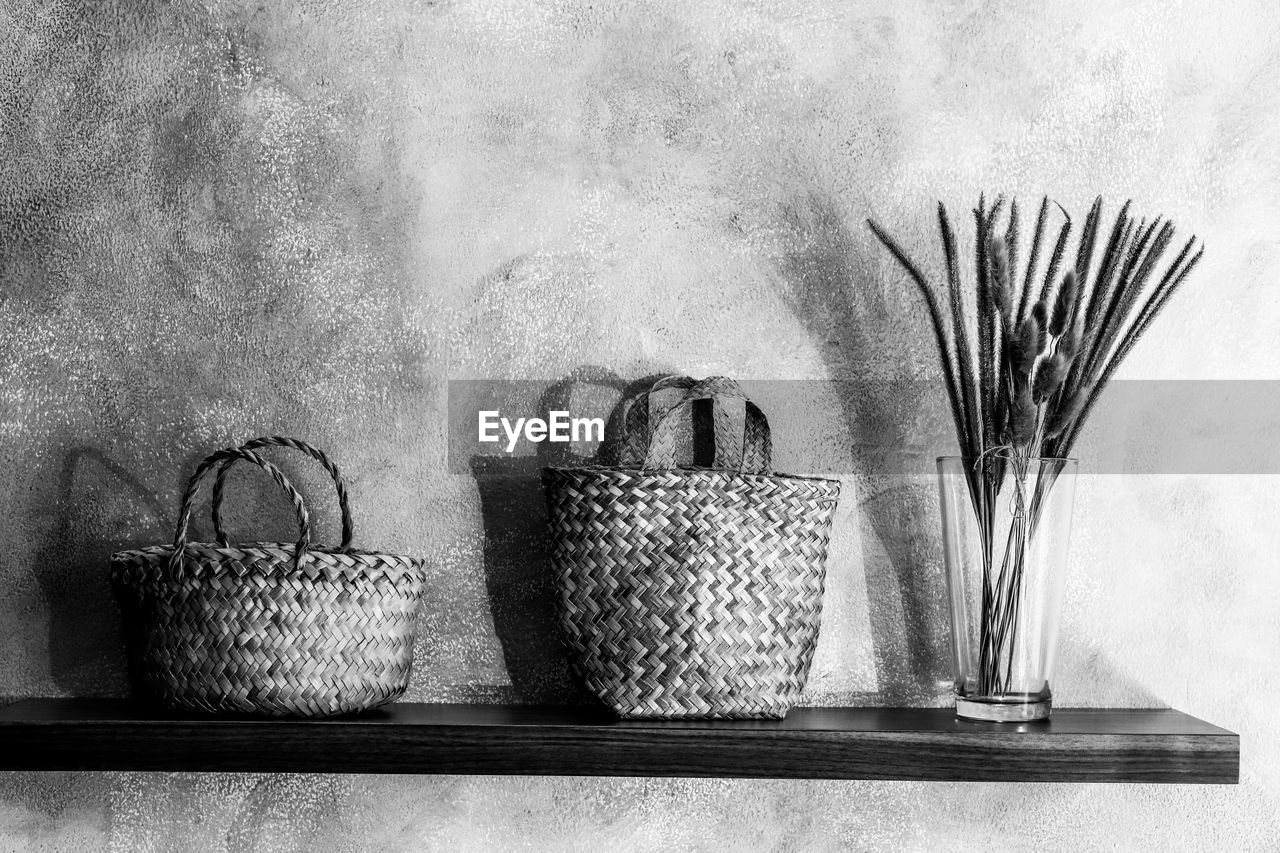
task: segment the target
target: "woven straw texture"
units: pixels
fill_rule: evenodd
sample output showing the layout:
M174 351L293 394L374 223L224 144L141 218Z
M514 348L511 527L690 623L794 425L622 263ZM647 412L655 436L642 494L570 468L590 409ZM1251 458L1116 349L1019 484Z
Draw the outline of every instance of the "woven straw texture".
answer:
M711 400L717 465L770 467L768 423L731 381L716 377L700 383L676 376L662 381L627 405L646 414L622 419L630 426L610 453L622 460L644 457L643 467L600 466L547 469L543 475L549 503L560 620L574 663L589 690L622 717L781 718L804 688L819 630L829 529L839 494L839 482L727 470L682 470L670 468L694 433L686 417L694 400Z
M207 712L234 712L260 715L320 717L360 712L400 697L407 686L411 666L416 617L423 584L423 564L419 559L350 549L351 523L346 491L337 469L320 451L295 439L268 437L213 454L200 465L187 487L174 545L120 552L112 556L112 583L124 614L132 675L138 690L168 707ZM268 471L293 503L299 517L301 533L298 543L228 544L218 515L226 467L242 458ZM271 444L299 449L320 460L335 478L343 514L344 538L337 549L310 546L310 520L302 498L280 471L252 450ZM214 503L214 524L219 543L186 543L186 529L202 477L216 466L219 474Z

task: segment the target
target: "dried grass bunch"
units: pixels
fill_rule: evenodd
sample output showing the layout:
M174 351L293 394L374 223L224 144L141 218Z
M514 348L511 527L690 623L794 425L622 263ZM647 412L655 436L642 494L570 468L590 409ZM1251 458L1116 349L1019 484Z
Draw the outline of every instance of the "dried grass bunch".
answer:
M1156 270L1173 241L1174 227L1162 218L1135 220L1129 216L1129 202L1120 209L1096 266L1094 260L1102 211L1101 197L1091 206L1078 240L1073 264L1059 276L1072 232L1072 220L1065 212L1042 271L1050 201L1041 201L1025 269L1019 265L1019 215L1016 201L1010 203L1001 234L1002 196L988 208L983 197L975 210L975 274L972 289L962 280L955 236L945 207L939 202L938 217L946 269L948 311L919 267L875 221L867 220L872 231L905 269L925 299L937 344L962 455L972 463L964 466L981 548L982 570L979 652L976 690L982 695L1040 691L1042 686L1022 684L1018 652L1027 568L1048 496L1064 466L1060 459L1068 457L1084 422L1119 365L1203 257L1193 235L1159 277Z
M938 219L947 277L946 307L920 268L878 222L868 219L870 229L908 273L925 299L937 344L962 455L976 460L994 454L1021 459L1068 457L1084 423L1115 370L1199 262L1204 252L1193 235L1159 277L1156 270L1173 241L1174 226L1162 218L1134 220L1127 201L1118 213L1096 266L1094 260L1102 213L1102 198L1096 198L1081 228L1073 264L1059 276L1074 225L1065 210L1043 270L1050 200L1041 200L1025 267L1020 267L1019 211L1016 200L1010 203L1002 234L999 227L1005 204L1002 195L988 208L983 196L975 210L975 275L972 288L962 279L955 235L944 204L938 203Z

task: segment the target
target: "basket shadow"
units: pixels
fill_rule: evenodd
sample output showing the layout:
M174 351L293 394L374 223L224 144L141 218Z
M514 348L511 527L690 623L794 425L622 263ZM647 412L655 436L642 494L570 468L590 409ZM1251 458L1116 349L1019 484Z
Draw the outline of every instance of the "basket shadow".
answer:
M558 621L554 569L551 557L546 499L541 480L543 467L592 464L598 457L579 455L571 445L541 442L536 456L471 456L470 468L477 485L484 529L483 554L486 590L495 632L500 644L513 692L520 701L533 704L598 704L575 677ZM606 369L585 364L543 390L537 403L541 414L556 410L570 411L574 417L601 416L606 421L604 446L618 434L623 401L634 391L648 388L664 374L654 374L628 383ZM605 392L605 400L598 393L579 400L575 392L586 385Z
M49 676L60 690L75 695L120 694L128 683L121 617L108 581L108 557L116 551L140 547L162 540L161 525L165 515L155 494L123 466L92 446L83 445L66 448L52 477L56 484L57 510L40 546L33 571L41 587L48 611L47 630Z
M512 688L520 701L536 704L560 704L583 699L572 674L556 620L555 592L547 529L547 511L540 480L541 461L534 457L498 458L473 456L471 466L478 490L485 533L483 551L486 590L494 626Z

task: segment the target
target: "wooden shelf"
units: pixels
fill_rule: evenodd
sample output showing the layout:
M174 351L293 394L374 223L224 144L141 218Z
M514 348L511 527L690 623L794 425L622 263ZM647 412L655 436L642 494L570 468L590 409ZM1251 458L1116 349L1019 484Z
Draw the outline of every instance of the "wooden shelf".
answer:
M1058 709L1049 721L1025 724L991 724L958 720L950 709L796 708L781 722L619 721L592 709L497 705L396 704L358 717L315 721L183 716L156 711L121 699L29 699L0 709L0 769L570 775L994 781L1233 783L1238 782L1239 736L1174 710Z

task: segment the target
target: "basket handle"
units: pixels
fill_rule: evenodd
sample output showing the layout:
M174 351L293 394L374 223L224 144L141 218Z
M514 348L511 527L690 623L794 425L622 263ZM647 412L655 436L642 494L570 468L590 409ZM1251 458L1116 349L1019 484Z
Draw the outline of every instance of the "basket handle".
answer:
M201 462L189 480L183 498L173 545L173 552L169 560L168 567L171 572L181 570L187 541L187 536L191 512L203 478L213 467L228 460L244 459L254 463L267 472L285 492L292 502L300 523L300 535L296 544L295 569L300 568L305 554L310 546L311 534L310 518L301 496L278 468L253 451L239 448L229 448L214 453Z
M606 464L616 464L623 467L642 467L647 452L653 428L650 423L655 422L679 400L662 404L672 394L662 392L693 388L698 382L689 377L678 375L669 375L637 386L619 402L620 413L617 419L620 425L617 435L613 437L613 458L605 460Z
M643 470L671 469L676 467L677 454L681 447L680 437L676 433L685 412L697 400L712 399L716 462L716 467L744 473L771 473L772 449L770 428L763 413L742 391L735 381L726 377L711 377L698 382L682 377L670 377L655 384L654 391L669 387L689 388L680 400L659 414L651 432L643 464ZM745 423L740 447L727 411L717 403L727 399L740 399L744 401Z
M299 439L280 436L265 436L250 440L240 445L240 450L251 450L271 446L281 446L301 451L319 462L332 477L337 492L342 524L342 537L337 551L345 553L350 551L353 534L353 523L347 486L336 464L322 451L310 444ZM216 540L221 547L227 547L229 541L222 523L221 512L227 474L238 458L231 458L223 461L218 469L212 497L212 518Z

